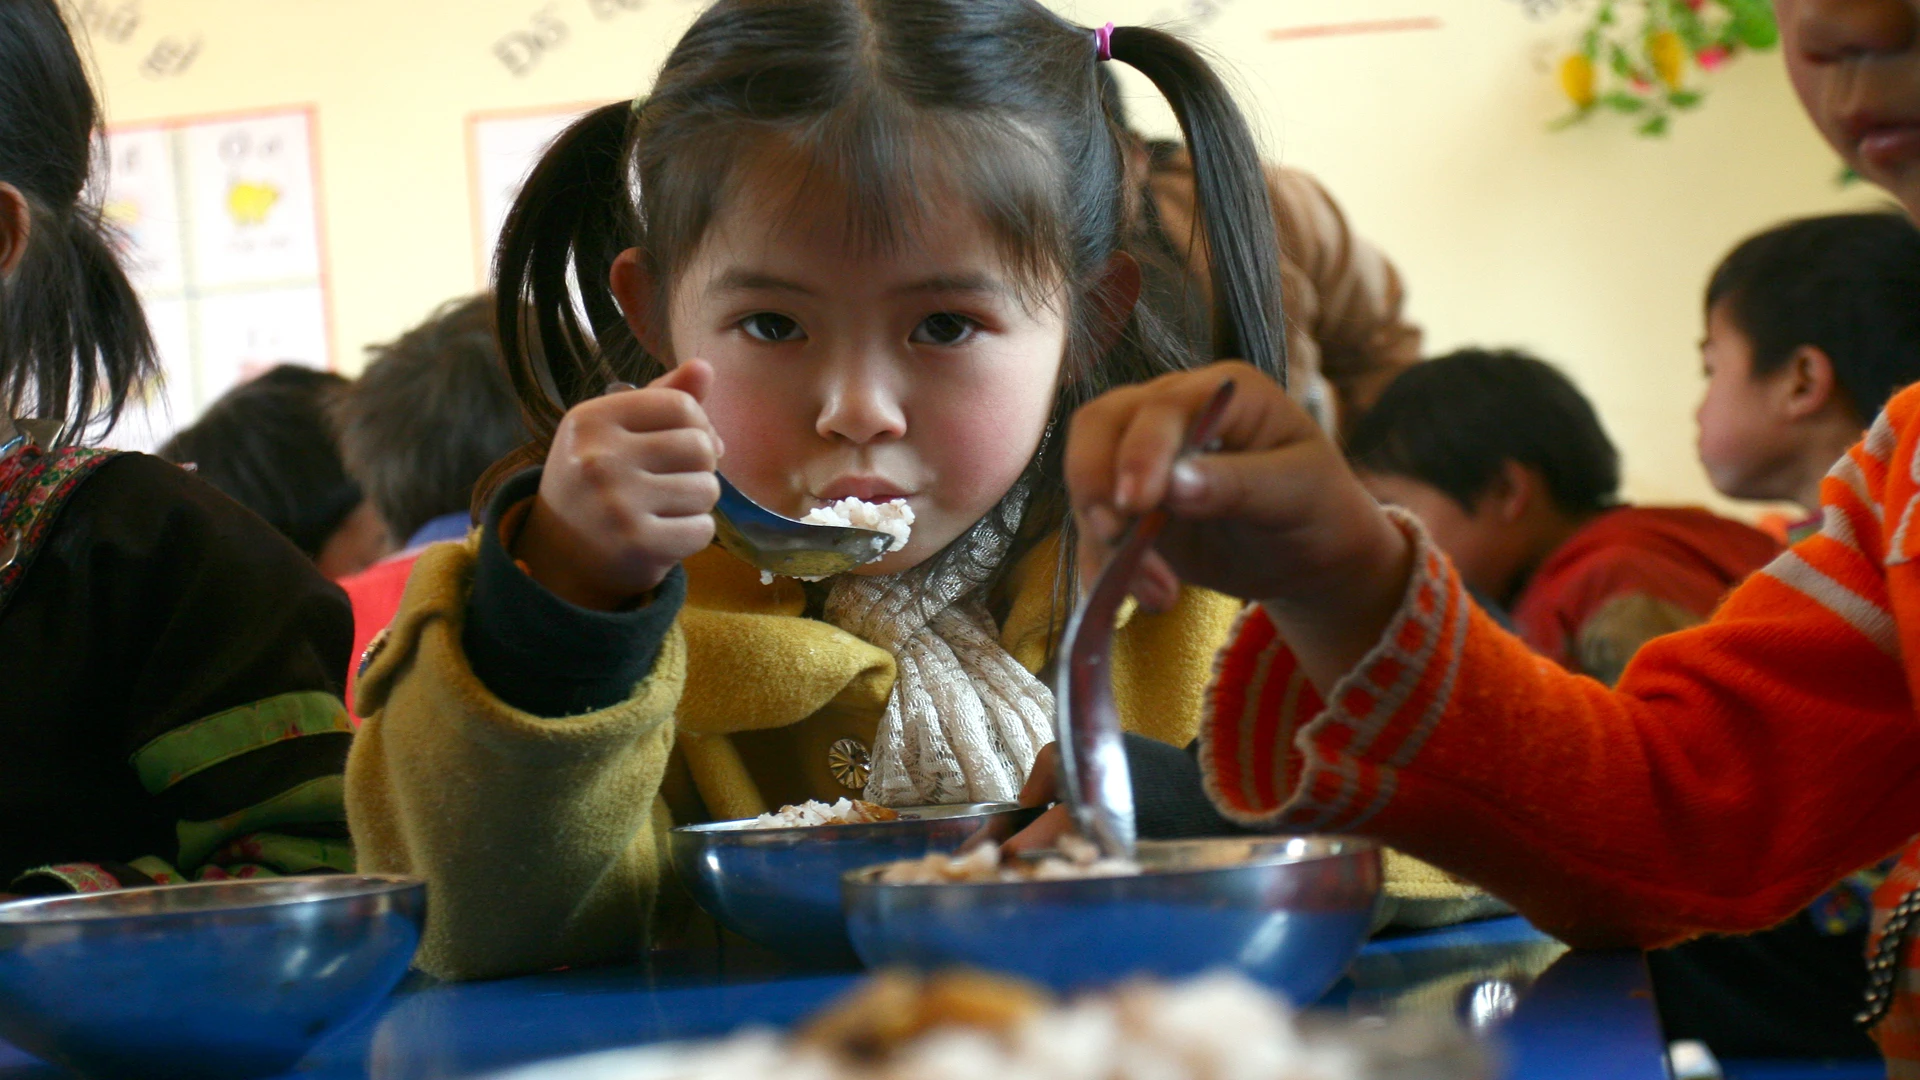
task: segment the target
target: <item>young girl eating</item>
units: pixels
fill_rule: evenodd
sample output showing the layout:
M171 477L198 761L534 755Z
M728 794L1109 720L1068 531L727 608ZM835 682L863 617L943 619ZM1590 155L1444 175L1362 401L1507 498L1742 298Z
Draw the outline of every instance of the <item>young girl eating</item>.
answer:
M1220 81L1189 47L1156 30L1075 27L1032 0L720 0L679 41L645 101L591 112L558 140L530 178L500 241L497 285L504 348L546 462L501 484L474 541L423 554L397 618L358 682L362 728L349 765L350 813L365 868L426 874L435 899L421 965L441 975L469 977L632 956L645 941L658 871L657 822L750 817L786 803L859 795L888 806L1011 800L1052 727L1045 668L1076 593L1057 430L1074 408L1106 389L1190 365L1158 303L1139 304L1144 253L1128 220L1121 133L1102 109L1095 65L1109 58L1135 65L1167 95L1192 147L1211 260L1216 348L1276 377L1282 369L1274 229L1253 139ZM775 579L712 547L718 469L760 504L793 517L849 497L913 510L909 541L877 563L822 583ZM1209 662L1238 604L1205 590L1169 591L1119 630L1114 669L1127 727L1182 746L1192 738Z
M270 872L352 870L340 780L352 732L339 696L353 629L345 598L302 553L255 516L190 474L157 458L75 445L103 432L155 373L154 347L135 294L113 254L97 208L84 198L101 116L55 0L0 0L0 894L101 889Z
M1067 477L1091 559L1124 515L1163 503L1178 519L1163 535L1151 589L1173 576L1253 600L1220 658L1203 725L1201 764L1215 801L1227 815L1251 826L1366 832L1487 886L1547 930L1573 943L1654 946L1709 932L1748 932L1778 923L1842 877L1899 850L1902 858L1876 896L1865 1020L1898 1078L1920 1075L1920 1015L1913 924L1920 906L1920 729L1914 705L1920 658L1920 388L1902 391L1822 483L1823 527L1733 592L1708 624L1649 642L1612 690L1539 659L1469 604L1457 573L1409 516L1380 509L1300 409L1254 373L1238 367L1243 387L1226 422L1225 452L1176 466L1170 460L1185 423L1224 374L1218 370L1179 374L1110 394L1075 417ZM1788 69L1810 113L1848 163L1920 215L1920 0L1778 0Z

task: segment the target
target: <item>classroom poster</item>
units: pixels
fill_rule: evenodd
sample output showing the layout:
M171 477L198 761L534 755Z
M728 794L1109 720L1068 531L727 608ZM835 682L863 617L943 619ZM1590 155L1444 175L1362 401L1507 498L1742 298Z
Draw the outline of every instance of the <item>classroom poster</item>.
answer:
M107 132L104 214L119 231L122 258L148 312L163 366L163 386L134 408L107 441L114 446L151 450L229 388L281 362L330 367L330 326L311 110L294 109L241 116L163 122Z
M474 216L474 238L477 279L483 286L490 280L494 249L506 217L523 184L544 151L561 132L591 106L568 106L495 113L474 113L468 117L469 172Z

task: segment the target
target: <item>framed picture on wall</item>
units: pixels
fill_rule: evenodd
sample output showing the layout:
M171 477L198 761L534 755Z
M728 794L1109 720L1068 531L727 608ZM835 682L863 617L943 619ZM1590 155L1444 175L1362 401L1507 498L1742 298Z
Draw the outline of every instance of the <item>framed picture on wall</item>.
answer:
M103 210L117 230L121 255L148 313L162 362L163 382L148 399L132 406L108 441L115 446L151 450L232 386L282 362L330 368L332 334L314 108L298 106L239 114L172 119L108 129L106 140Z

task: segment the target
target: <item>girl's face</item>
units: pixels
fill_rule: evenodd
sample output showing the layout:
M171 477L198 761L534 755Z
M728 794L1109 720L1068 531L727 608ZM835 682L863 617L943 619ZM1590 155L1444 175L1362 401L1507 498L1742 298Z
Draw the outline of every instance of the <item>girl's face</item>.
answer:
M1920 220L1920 0L1775 0L1789 74L1807 110L1824 136L1859 174L1894 194Z
M895 251L869 250L845 235L846 201L829 183L796 192L794 182L769 169L746 175L669 291L667 347L676 362L700 357L712 365L716 377L704 407L726 446L721 469L741 490L768 508L793 516L849 495L874 503L903 497L916 514L909 545L857 573L892 573L914 566L944 548L990 511L1016 482L1038 447L1055 399L1070 322L1060 288L1041 302L1018 291L987 230L962 197L931 192L926 205L953 209L928 216Z

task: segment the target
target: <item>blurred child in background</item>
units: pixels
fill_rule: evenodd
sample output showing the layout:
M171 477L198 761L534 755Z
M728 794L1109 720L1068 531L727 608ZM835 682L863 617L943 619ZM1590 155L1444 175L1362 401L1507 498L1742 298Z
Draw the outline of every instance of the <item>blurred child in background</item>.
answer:
M1731 498L1793 502L1809 517L1789 534L1794 541L1818 529L1819 482L1863 432L1894 391L1920 379L1920 230L1898 213L1854 213L1803 219L1773 228L1741 242L1715 270L1705 293L1706 329L1701 351L1708 388L1697 413L1699 455L1716 490Z
M284 363L220 396L193 425L176 433L158 451L159 457L185 466L269 523L310 557L323 575L336 580L368 567L391 548L388 531L354 479L347 473L327 410L350 384L341 375Z
M1645 640L1705 620L1728 590L1777 554L1780 545L1758 530L1698 508L1624 506L1618 502L1619 458L1590 403L1563 374L1536 358L1514 351L1463 350L1408 369L1398 376L1348 435L1349 455L1375 497L1413 512L1455 564L1469 588L1507 609L1521 638L1563 666L1612 683Z
M415 561L426 544L464 539L472 525L470 506L474 485L493 463L515 450L527 437L519 404L505 370L498 343L491 293L449 302L392 343L372 347L370 363L333 407L343 458L401 550L341 582L353 605L355 625L353 656L359 657L392 619ZM358 664L348 670L349 707Z

